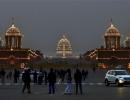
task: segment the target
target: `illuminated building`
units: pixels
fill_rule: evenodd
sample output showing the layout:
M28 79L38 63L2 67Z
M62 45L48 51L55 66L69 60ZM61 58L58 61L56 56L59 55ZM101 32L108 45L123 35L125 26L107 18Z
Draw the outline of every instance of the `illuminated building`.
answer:
M29 48L22 48L22 39L23 35L18 27L16 27L16 26L13 22L12 24L7 30L5 33L5 45L0 48L0 64L5 64L20 65L22 63L27 63L38 60L40 57L41 56L34 51Z
M120 34L117 28L112 24L110 26L105 33L104 37L105 39L105 45L107 49L116 49L120 48Z
M1 49L3 45L3 41L1 37L0 38L0 47Z
M18 28L13 24L12 23L11 28L10 26L6 32L5 37L5 44L6 48L13 48L11 49L17 48L15 49L20 48L21 48L21 44L22 34Z
M72 48L70 42L66 37L64 34L63 36L58 42L56 52L58 57L65 58L73 56L72 55Z
M125 47L130 48L130 37L126 37L126 40L124 41L125 43Z
M105 68L118 65L123 65L127 67L130 66L129 64L130 62L130 48L125 47L121 47L120 42L120 38L121 36L119 31L111 22L110 28L109 26L104 35L105 45L106 46L101 46L101 48L97 48L93 50L89 51L84 54L84 58L88 60L95 61L99 64L97 65L103 68ZM129 46L129 39L126 40L126 45Z

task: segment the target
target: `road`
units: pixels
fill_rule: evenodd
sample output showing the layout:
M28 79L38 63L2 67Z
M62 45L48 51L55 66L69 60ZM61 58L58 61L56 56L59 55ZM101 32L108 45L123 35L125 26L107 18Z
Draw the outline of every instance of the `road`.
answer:
M56 93L53 95L48 94L48 87L45 85L37 85L31 84L31 88L32 92L31 94L26 93L22 93L22 85L21 83L15 84L11 82L7 82L3 85L4 84L0 84L0 100L129 100L130 88L130 86L116 87L118 86L112 85L108 87L104 86L104 82L103 84L104 79L104 75L106 71L98 71L94 73L90 71L89 74L88 78L83 84L83 95L75 95L75 91L74 93L75 87L74 89L75 84L73 84L73 94L71 95L64 95L64 89L65 85L64 83L62 84L57 83L56 86Z
M105 87L104 84L84 84L83 87L84 94L82 95L75 95L74 90L74 84L73 87L73 94L71 95L64 95L64 84L58 84L56 89L56 93L53 95L48 94L48 90L47 86L41 85L43 86L36 85L32 85L31 90L32 88L32 93L30 94L26 93L22 93L22 85L1 85L0 88L0 99L3 100L35 100L67 100L99 100L129 100L130 87L128 86L121 87L117 87L113 85L109 87Z

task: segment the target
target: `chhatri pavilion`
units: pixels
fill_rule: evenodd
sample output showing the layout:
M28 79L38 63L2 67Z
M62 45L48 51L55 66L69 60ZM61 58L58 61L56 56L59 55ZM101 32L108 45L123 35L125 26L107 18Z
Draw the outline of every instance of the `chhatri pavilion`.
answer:
M84 54L84 58L88 60L95 61L97 62L99 67L106 68L108 68L112 66L123 65L128 68L129 67L130 69L130 47L128 47L130 43L129 40L129 39L128 37L126 41L125 39L126 45L127 46L122 47L121 44L121 40L120 42L121 36L121 34L117 28L111 23L111 24L107 29L104 35L104 38L105 42L104 40L105 44L104 42L105 45L90 51L88 51Z
M22 48L22 41L23 35L18 27L13 23L12 23L5 33L5 45L1 47L0 48L0 64L6 64L4 65L8 64L15 65L20 65L24 63L27 63L32 62L37 60L42 56L38 54L33 50L32 50L29 48Z

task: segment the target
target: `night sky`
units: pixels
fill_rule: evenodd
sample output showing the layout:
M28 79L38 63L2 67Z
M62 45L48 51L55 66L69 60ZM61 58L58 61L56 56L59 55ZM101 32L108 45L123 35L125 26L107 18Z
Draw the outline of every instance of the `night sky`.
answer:
M78 55L92 49L97 48L104 44L104 40L103 36L107 28L110 24L110 20L112 17L113 21L113 24L118 28L120 32L122 37L121 41L123 41L124 40L126 36L130 36L130 0L0 0L0 34L3 39L4 39L4 35L11 22L12 17L16 18L15 19L15 24L19 27L21 31L24 35L23 42L23 47L27 47L41 50L45 55L50 56L55 56L57 43L64 33L70 40L73 49L74 55Z

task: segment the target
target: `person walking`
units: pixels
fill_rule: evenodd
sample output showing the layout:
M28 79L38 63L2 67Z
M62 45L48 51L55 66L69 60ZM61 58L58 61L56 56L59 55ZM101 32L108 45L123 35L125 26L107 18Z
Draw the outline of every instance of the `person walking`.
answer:
M14 69L14 74L13 75L14 79L14 83L17 83L18 79L18 73L17 69Z
M47 84L47 80L48 82L47 76L47 72L48 71L44 70L44 82L46 86Z
M4 69L2 68L0 72L1 76L1 83L4 84L5 82L5 77L6 73Z
M36 85L37 83L37 77L38 75L36 69L33 74L33 80Z
M43 70L41 68L40 71L38 75L38 84L41 85L42 85L43 81L44 73L43 75Z
M30 70L28 69L27 68L23 74L22 79L24 83L22 91L24 94L25 89L27 89L28 93L31 93L30 84L31 80L30 75Z
M66 78L67 84L66 85L64 94L72 94L72 82L71 71L72 70L68 69L66 74Z
M88 78L88 72L87 68L85 72L86 78Z
M56 78L56 74L52 68L51 67L49 74L48 72L48 77L49 89L49 94L53 94L52 93L54 94L55 92L55 88Z
M82 73L82 77L84 82L85 81L86 75L85 74L85 70L83 68Z
M96 72L96 68L95 65L92 69L94 73Z
M74 77L76 88L76 96L78 93L78 87L80 90L80 94L82 95L83 94L82 87L82 74L80 70L78 69L77 68L75 74L74 72Z
M7 76L7 77L10 81L12 78L12 71L9 71L8 75Z

